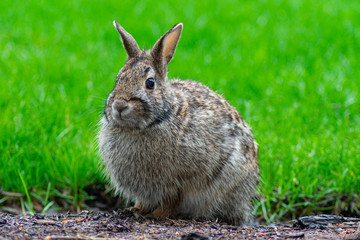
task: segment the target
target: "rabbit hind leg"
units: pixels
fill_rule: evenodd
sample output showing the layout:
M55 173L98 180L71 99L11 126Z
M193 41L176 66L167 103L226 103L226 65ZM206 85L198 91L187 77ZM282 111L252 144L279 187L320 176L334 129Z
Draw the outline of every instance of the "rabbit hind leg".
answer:
M163 203L156 208L151 213L147 215L148 217L157 218L167 218L173 216L175 216L174 215L182 200L181 196L179 193L177 197L165 200Z

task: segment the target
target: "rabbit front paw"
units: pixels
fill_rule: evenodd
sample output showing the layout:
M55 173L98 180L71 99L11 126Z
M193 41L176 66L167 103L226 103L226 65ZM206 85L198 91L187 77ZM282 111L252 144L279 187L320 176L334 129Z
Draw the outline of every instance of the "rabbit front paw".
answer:
M136 203L134 206L128 208L131 212L136 213L142 214L142 215L147 213L149 211L147 211L142 207L141 203L137 202Z

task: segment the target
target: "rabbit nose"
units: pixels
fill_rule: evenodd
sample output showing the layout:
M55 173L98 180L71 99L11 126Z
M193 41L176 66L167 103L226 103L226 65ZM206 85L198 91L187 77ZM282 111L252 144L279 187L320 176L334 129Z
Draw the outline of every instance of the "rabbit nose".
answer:
M128 104L125 100L119 99L117 100L115 100L112 105L113 110L116 110L120 115L127 107L128 109Z

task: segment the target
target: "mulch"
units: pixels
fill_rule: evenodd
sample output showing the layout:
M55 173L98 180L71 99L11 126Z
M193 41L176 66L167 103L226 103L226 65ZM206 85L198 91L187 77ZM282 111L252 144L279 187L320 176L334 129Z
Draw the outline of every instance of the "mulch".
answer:
M264 226L264 225L240 227L228 225L224 223L218 223L214 221L174 219L166 219L158 220L145 218L135 213L125 210L120 210L111 212L85 211L78 213L68 213L49 215L43 215L37 214L33 216L23 216L0 212L0 239L46 239L57 240L80 239L192 239L196 239L200 240L211 239L360 239L360 218L346 218L329 215L324 215L305 217L285 223Z

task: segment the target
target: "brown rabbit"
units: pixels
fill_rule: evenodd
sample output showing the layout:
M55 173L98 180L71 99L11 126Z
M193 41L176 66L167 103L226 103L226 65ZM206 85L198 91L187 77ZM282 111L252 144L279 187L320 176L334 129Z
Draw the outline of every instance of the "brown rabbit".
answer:
M235 109L221 96L200 83L188 80L167 80L167 67L173 56L183 28L183 23L176 24L158 40L150 51L141 50L133 37L114 20L114 25L119 33L128 57L127 61L118 74L115 87L108 97L99 135L99 145L104 164L112 182L118 192L137 201L132 209L145 215L160 218L172 216L183 216L195 218L202 217L222 220L235 225L243 224L248 221L252 208L251 201L257 188L258 176L258 148L251 131L249 127Z

